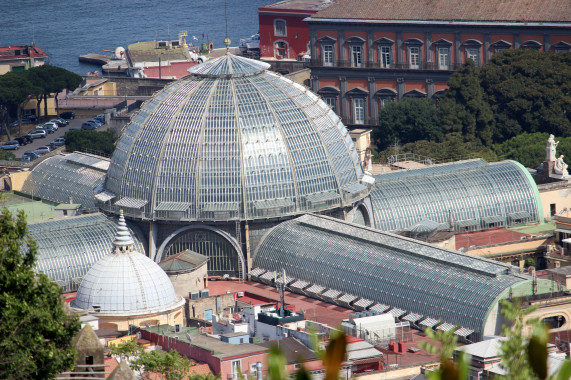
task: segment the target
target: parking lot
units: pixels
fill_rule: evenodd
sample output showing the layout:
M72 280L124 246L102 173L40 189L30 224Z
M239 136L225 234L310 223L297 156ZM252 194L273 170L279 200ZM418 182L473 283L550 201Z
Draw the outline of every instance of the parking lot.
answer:
M48 134L45 138L41 138L33 140L32 143L22 146L17 150L9 151L14 153L19 160L26 151L33 151L38 148L42 146L49 146L50 142L54 140L59 137L64 137L65 133L72 128L81 128L81 124L86 121L96 116L96 114L91 116L87 116L77 117L73 120L69 120L69 126L61 127L56 131L52 134ZM26 124L22 126L22 133L24 134L35 128L35 127L41 123L37 123L33 124ZM106 124L97 129L97 131L103 131L109 128L107 124ZM19 137L14 135L13 135L12 138Z

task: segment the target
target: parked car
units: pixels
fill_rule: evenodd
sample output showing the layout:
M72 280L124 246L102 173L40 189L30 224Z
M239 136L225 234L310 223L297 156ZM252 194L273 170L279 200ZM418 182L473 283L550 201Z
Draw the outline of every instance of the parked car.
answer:
M50 148L51 146L53 150L54 147L59 147L65 145L65 138L61 137L59 137L55 139L50 143Z
M0 145L0 149L5 150L17 150L21 147L20 146L17 140L13 140L9 141L4 143L5 144Z
M91 119L86 122L94 124L98 127L97 128L103 125L103 123L95 119Z
M75 117L75 112L71 111L67 111L60 113L60 117L67 120L74 119Z
M34 150L35 153L42 155L49 153L51 150L52 149L48 146L42 146Z
M42 128L36 128L36 129L29 132L28 134L32 139L45 138L47 135L47 131Z
M21 158L21 161L31 161L37 158L41 157L41 155L31 151L28 151L24 153Z
M42 125L46 126L50 126L54 128L55 130L59 129L59 125L57 123L50 121L51 122L47 122Z
M85 122L81 124L81 129L86 130L94 130L98 128L95 124L86 122Z
M19 144L21 146L22 146L26 145L32 141L30 137L23 135L25 136L18 137L13 140L16 140Z
M103 124L105 124L105 114L98 114L94 119L102 123Z
M59 129L59 127L64 127L68 125L69 123L69 122L63 119L55 118L57 119L52 119L48 122L51 123L53 123L57 125Z
M50 134L54 133L57 129L54 125L53 123L47 123L42 125L36 126L36 129L45 130L46 132L46 133Z

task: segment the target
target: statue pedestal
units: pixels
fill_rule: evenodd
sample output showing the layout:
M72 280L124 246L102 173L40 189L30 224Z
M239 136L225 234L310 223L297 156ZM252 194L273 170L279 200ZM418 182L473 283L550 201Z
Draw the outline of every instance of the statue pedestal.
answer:
M555 161L544 161L540 170L538 170L538 173L541 174L546 177L550 177L554 175L553 169L555 164Z

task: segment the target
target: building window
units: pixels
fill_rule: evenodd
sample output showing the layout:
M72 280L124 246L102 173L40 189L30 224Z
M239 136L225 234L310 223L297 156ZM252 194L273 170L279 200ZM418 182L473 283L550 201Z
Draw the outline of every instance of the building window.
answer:
M473 60L476 65L479 66L480 64L480 48L478 47L471 47L466 49L466 55L467 59L469 59Z
M232 373L232 377L234 380L239 379L241 375L240 360L235 360L231 362Z
M482 45L481 41L474 39L470 39L463 42L465 52L465 59L466 63L469 59L473 60L477 67L482 64L481 59L481 49Z
M352 45L351 48L351 66L354 67L361 67L362 65L362 47L358 45Z
M409 46L409 68L414 69L418 69L420 66L420 47L415 46L411 46L410 48Z
M338 113L337 108L337 96L333 96L329 95L324 97L325 102L329 105L334 112Z
M555 53L565 53L570 51L571 49L571 44L568 43L563 41L560 41L552 45L553 51L554 49Z
M333 45L329 44L325 45L322 45L323 59L323 65L326 66L333 66Z
M357 124L364 124L365 122L365 99L363 98L353 98L352 101L353 105L353 109L354 123Z
M274 35L283 37L287 36L286 23L286 21L281 19L278 19L274 20Z
M449 70L450 60L450 49L447 47L441 47L439 48L438 49L438 59L439 69L445 70Z
M391 50L391 46L380 46L380 61L381 67L386 68L390 68L391 66L391 59L392 61L391 55L392 57Z
M379 95L378 100L379 111L384 108L387 104L394 102L395 97L393 96L380 96Z
M275 57L279 59L289 58L288 57L288 46L286 42L282 41L278 41L276 42L275 43Z
M522 49L530 49L540 51L542 46L543 45L539 42L534 40L528 40L521 44Z
M511 43L508 42L504 40L500 40L495 42L492 44L492 50L494 54L497 54L502 53L506 50L509 50L511 47Z

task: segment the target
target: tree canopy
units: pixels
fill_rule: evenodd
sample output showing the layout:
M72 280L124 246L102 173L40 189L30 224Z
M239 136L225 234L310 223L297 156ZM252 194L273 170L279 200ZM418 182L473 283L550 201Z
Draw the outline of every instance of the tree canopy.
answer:
M466 141L473 141L477 139L485 145L490 145L492 138L493 115L490 105L486 102L484 92L479 82L478 77L479 70L471 59L457 71L453 74L448 82L449 89L446 92L444 97L440 102L440 110L442 126L445 133L456 132L460 132Z
M21 125L21 113L23 105L31 98L37 99L36 115L40 115L40 109L42 101L44 102L44 114L47 114L47 106L46 99L51 94L55 94L56 104L56 111L59 113L57 101L57 95L65 89L74 89L78 87L84 79L80 76L63 68L49 65L44 65L18 72L11 72L0 76L0 113L2 129L6 130L10 140L10 133L7 127L8 117L9 112L15 113Z
M481 68L479 75L480 84L492 109L495 126L494 135L494 142L502 142L523 132L531 133L538 132L546 132L565 137L571 136L571 53L559 53L539 52L532 49L517 49L494 55L490 61Z
M34 241L27 236L27 226L24 213L20 212L14 217L5 207L0 213L0 379L53 379L57 374L74 366L76 352L71 343L80 326L77 316L69 314L65 311L60 287L42 274L36 274L33 270L37 254L37 247Z
M571 136L571 53L555 53L517 49L494 55L491 60L479 68L470 60L451 76L448 82L449 88L436 106L428 99L402 99L382 109L379 116L379 125L373 128L373 138L379 150L384 150L396 140L403 144L403 151L426 155L439 161L447 155L446 159L458 159L472 157L476 155L514 159L527 166L536 167L543 161L546 137L534 133L553 134L561 139L559 149L563 155L569 153L566 138Z
M91 152L108 156L112 154L114 150L114 144L116 140L111 131L107 130L102 132L91 130L71 130L65 134L66 144L66 151L74 151Z
M381 110L379 118L379 126L373 129L372 136L377 146L382 149L387 147L396 139L405 142L411 142L419 140L428 140L439 141L443 136L443 131L440 126L439 117L432 101L428 99L409 98L405 98L397 102L393 102L389 103Z

